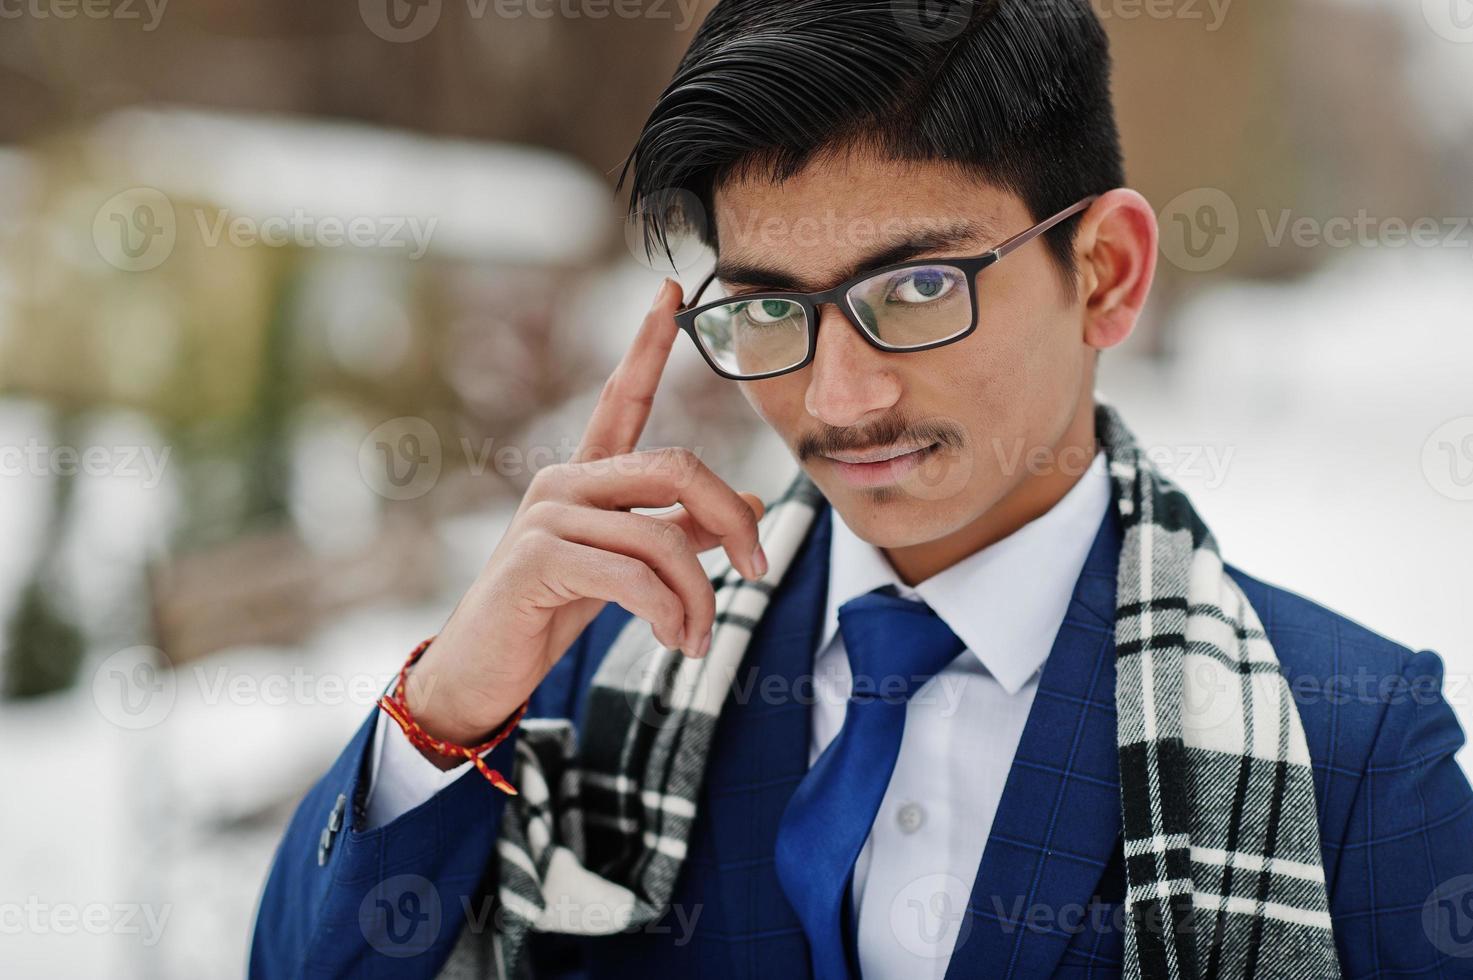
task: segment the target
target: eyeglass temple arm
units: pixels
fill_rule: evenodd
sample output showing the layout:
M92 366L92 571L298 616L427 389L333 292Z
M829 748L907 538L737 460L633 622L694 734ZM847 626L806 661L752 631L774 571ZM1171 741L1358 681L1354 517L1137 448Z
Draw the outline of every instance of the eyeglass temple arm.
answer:
M1101 195L1091 195L1043 222L1003 242L993 250L1000 259L1045 233L1064 221L1085 210Z
M694 307L716 276L716 271L713 269L700 284L693 294L692 292L688 301L682 303L676 312L683 312Z

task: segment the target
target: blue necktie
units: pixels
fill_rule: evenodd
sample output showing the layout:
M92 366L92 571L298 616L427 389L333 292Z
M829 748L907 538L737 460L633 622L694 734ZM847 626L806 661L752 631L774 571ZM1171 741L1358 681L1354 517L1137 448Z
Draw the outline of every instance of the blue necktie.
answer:
M780 820L775 847L776 869L783 890L799 917L808 941L815 980L848 980L859 975L849 894L852 870L878 812L899 753L908 699L928 680L964 651L965 645L927 605L878 591L849 600L838 609L839 627L855 680L841 729L800 782Z

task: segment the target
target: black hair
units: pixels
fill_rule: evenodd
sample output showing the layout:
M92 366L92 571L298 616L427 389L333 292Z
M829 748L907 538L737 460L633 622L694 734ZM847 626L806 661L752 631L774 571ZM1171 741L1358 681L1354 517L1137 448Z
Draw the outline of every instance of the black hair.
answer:
M1088 0L955 0L931 21L924 20L925 0L721 0L705 19L623 165L617 187L632 173L629 214L641 224L648 256L657 246L674 261L667 236L676 231L694 232L712 249L719 247L711 214L715 190L728 180L757 175L779 183L822 154L860 147L895 160L947 162L1018 195L1039 222L1087 196L1124 185L1123 164L1110 93L1110 60L1107 37ZM1076 216L1050 232L1044 240L1065 278L1073 280Z

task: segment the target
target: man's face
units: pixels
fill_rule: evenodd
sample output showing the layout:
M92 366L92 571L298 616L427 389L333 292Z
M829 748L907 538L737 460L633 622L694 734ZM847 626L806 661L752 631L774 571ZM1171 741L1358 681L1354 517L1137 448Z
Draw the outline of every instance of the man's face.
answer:
M835 306L821 307L815 359L799 372L741 384L744 396L781 437L832 505L859 536L881 548L903 548L941 539L978 519L1037 469L1039 455L1055 449L1093 387L1093 351L1083 340L1082 308L1076 289L1066 288L1043 240L1037 239L977 276L978 327L970 336L944 347L912 353L885 353L869 345ZM778 289L816 290L830 287L867 268L910 259L980 254L1035 223L1020 198L939 165L894 162L857 154L817 162L781 185L759 180L734 181L719 189L714 200L720 255L721 282L733 293ZM906 242L937 230L960 234L940 247L906 250Z

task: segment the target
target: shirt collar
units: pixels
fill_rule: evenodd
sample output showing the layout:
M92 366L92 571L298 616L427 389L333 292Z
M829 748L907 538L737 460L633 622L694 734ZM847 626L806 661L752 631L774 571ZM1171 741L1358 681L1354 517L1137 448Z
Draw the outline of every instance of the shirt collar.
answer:
M1011 696L1016 694L1043 665L1062 622L1094 538L1111 498L1105 453L1098 451L1085 473L1051 509L1008 535L912 588L903 584L882 552L849 529L837 512L833 513L826 619L819 651L825 649L838 631L838 607L848 600L890 584L904 597L926 601Z

